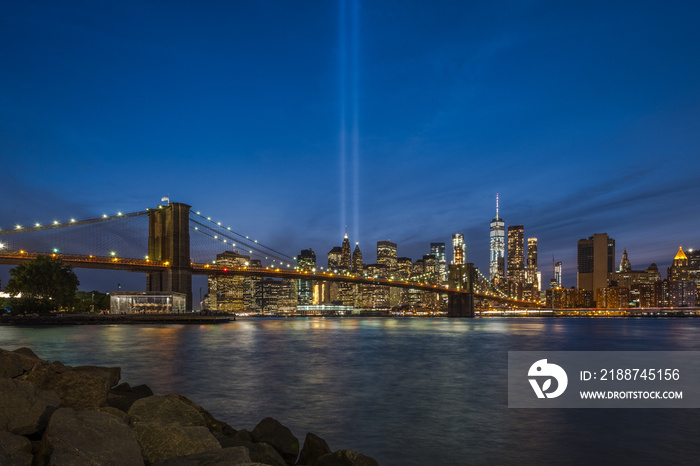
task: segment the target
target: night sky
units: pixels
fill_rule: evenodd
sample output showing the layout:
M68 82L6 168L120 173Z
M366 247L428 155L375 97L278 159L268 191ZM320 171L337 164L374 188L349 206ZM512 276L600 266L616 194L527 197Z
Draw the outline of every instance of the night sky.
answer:
M13 1L0 5L0 157L2 172L0 226L137 211L156 206L165 195L290 255L311 247L325 266L327 252L342 241L346 227L352 243L359 240L366 262L375 261L377 240L398 242L398 254L415 260L428 253L430 242L445 242L451 259L451 234L464 232L468 259L488 275L488 234L498 192L505 225L524 224L525 236L539 238L540 269L546 286L552 274L552 257L563 262L565 286L576 285L576 241L604 231L616 240L618 264L625 247L635 270L656 262L663 274L679 247L699 248L700 62L699 3L692 1L511 1L483 2L388 0L139 2ZM91 272L81 272L82 289L114 284L99 285ZM135 283L145 287L145 278L136 274ZM5 267L0 275L4 287L8 276Z

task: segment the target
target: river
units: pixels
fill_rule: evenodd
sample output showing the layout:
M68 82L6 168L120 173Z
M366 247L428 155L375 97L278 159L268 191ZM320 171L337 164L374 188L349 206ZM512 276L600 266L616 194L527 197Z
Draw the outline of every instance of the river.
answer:
M102 365L122 367L122 380L134 385L146 383L158 394L177 392L185 395L237 429L251 429L263 418L270 415L289 427L301 441L308 430L326 439L332 449L349 448L376 458L381 465L542 464L697 464L700 457L700 409L513 409L507 407L507 351L522 350L629 350L700 351L700 318L493 318L471 319L412 318L335 318L249 319L218 325L142 325L26 327L0 326L0 348L31 347L40 357L74 365Z

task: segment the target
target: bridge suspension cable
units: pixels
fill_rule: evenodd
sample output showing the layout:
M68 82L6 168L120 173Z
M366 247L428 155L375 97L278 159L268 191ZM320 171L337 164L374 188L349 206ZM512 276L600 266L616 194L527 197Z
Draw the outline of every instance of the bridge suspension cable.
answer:
M248 237L228 227L224 227L220 222L215 222L209 217L205 217L198 212L191 211L190 220L190 228L195 231L227 245L233 248L238 248L258 257L289 268L296 265L296 258L290 256L266 245L260 243L256 240L252 240Z

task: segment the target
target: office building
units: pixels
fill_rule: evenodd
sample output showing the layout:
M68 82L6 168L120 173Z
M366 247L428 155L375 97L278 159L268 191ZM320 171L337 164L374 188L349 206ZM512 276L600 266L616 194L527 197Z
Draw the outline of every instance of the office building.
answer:
M609 286L615 263L615 241L605 233L600 234L595 234L587 239L582 239L578 241L577 254L578 270L577 277L577 288L580 290L586 290L591 292L593 296L596 296L597 290Z
M508 234L508 243L507 266L506 273L508 282L518 284L525 284L525 267L524 244L524 229L523 225L514 225L508 227L507 236Z
M454 265L460 265L466 263L466 250L462 233L456 233L452 235L452 245L453 249L452 262L450 262Z
M490 224L490 249L489 272L489 277L493 285L497 287L503 286L505 278L505 223L499 216L499 199L497 193L496 204L496 215Z
M353 252L352 257L352 272L362 274L363 270L363 262L362 253L359 247L359 243L356 243L356 246Z
M379 241L377 244L377 263L384 265L387 276L388 276L395 272L397 267L397 244L387 241Z
M430 255L434 255L437 265L437 270L439 277L440 283L444 283L447 279L447 275L445 247L445 242L439 243L431 243L430 248Z
M526 283L535 289L539 290L540 285L538 275L538 253L537 238L528 238L527 256L526 277Z

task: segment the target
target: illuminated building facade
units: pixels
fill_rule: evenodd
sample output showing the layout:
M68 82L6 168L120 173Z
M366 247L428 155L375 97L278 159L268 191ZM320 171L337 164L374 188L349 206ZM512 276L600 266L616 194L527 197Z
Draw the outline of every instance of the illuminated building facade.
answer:
M396 271L397 265L397 244L387 241L379 241L377 244L377 262L385 266L385 270L386 276L389 276Z
M309 280L297 280L297 300L299 305L309 305L313 304L313 281ZM298 267L302 271L315 271L316 267L316 257L315 252L311 249L306 249L301 251L300 255L297 258Z
M430 248L430 254L434 256L437 264L437 270L439 277L440 283L444 283L447 279L447 275L445 247L445 242L439 243L431 243Z
M347 233L345 233L341 248L341 257L339 263L339 267L346 271L350 271L352 266L351 249Z
M209 294L209 306L213 310L228 312L258 311L255 299L255 287L260 278L239 276L217 275L208 276ZM249 255L242 255L232 251L226 251L216 256L217 265L225 267L255 267L260 265L259 260L251 260Z
M352 266L351 271L360 274L363 272L363 262L362 253L359 247L359 243L356 243L356 246L353 252L352 257Z
M328 261L327 266L327 270L330 271L338 270L342 259L342 248L337 246L330 250L327 255Z
M466 250L462 233L456 233L452 235L452 252L453 252L451 264L456 265L463 265L466 261Z
M507 266L506 272L508 282L512 284L521 285L525 284L525 267L524 244L524 229L523 225L508 226L508 243Z
M527 256L526 283L536 290L540 290L540 286L538 274L538 253L537 238L528 238Z
M504 285L505 275L505 223L499 216L499 202L497 194L496 205L496 215L490 224L490 249L489 272L489 277L493 285L499 288Z
M671 265L668 269L667 277L671 281L686 281L690 279L690 271L689 262L688 258L682 249L682 247L679 247L679 250L673 260Z
M554 268L554 276L556 287L562 288L562 262L556 262Z

